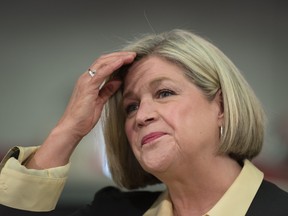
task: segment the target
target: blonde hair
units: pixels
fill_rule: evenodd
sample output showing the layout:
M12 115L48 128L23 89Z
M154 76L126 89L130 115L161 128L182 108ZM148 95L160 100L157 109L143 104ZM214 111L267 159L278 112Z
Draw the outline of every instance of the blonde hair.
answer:
M201 89L206 96L208 100L212 100L220 89L221 90L223 103L224 117L224 128L219 147L219 154L226 154L238 161L255 157L261 150L264 134L264 113L261 105L247 82L232 62L216 47L206 40L188 31L182 30L174 30L158 34L152 34L144 36L128 44L123 50L136 52L137 56L136 61L151 55L161 57L182 67L188 79ZM114 180L118 185L131 189L145 186L151 184L159 183L159 180L152 175L144 171L136 159L130 147L124 130L125 118L122 106L122 92L118 91L106 104L104 126L104 134L108 161L111 173ZM125 73L128 67L124 67L119 73Z

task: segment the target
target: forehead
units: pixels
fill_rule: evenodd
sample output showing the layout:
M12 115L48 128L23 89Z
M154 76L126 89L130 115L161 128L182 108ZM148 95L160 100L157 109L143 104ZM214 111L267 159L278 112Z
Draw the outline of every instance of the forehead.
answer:
M128 70L126 75L124 79L124 91L126 89L145 82L149 82L156 79L156 80L168 78L177 79L181 79L186 78L183 73L183 69L181 68L177 65L163 58L156 56L150 56L142 59L134 63Z

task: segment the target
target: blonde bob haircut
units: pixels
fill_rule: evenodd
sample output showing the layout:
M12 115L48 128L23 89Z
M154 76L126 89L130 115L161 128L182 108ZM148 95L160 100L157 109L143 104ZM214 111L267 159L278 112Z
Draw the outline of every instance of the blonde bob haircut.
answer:
M210 101L214 98L217 92L221 90L224 115L224 119L223 132L220 139L219 154L225 154L240 162L246 159L251 159L257 155L260 151L262 146L264 134L264 112L258 100L247 82L232 62L216 47L206 40L188 31L178 29L158 34L153 34L142 36L141 38L129 43L123 50L137 52L136 62L148 56L158 56L177 65L182 68L184 73L191 82L197 86ZM122 90L120 89L107 103L105 108L104 123L104 134L106 146L106 150L110 171L113 179L119 186L131 189L142 187L160 182L157 178L144 170L137 161L131 149L126 136L124 128L125 120L125 115L122 104ZM129 66L125 66L115 73L124 79Z

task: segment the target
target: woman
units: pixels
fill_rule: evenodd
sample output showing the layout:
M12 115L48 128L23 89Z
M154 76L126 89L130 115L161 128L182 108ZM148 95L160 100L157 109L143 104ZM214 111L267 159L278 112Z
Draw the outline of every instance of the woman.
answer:
M11 212L15 208L33 211L49 211L54 208L65 181L70 157L79 142L97 123L105 105L104 133L109 165L114 180L119 186L132 189L162 182L168 187L165 192L122 192L114 188L106 188L97 193L92 204L79 211L74 215L219 215L287 215L288 194L264 180L263 175L250 161L261 151L263 140L264 115L260 104L247 83L230 60L212 44L188 31L174 30L160 35L149 35L137 40L126 47L122 51L102 56L93 63L88 71L79 78L68 106L62 118L43 144L39 148L15 151L4 160L0 178L5 184L8 192L1 202ZM36 195L19 204L19 194L11 189L15 184L22 194L26 194L24 181L28 183L34 182ZM11 183L12 172L17 172L18 178ZM49 189L50 195L44 195Z

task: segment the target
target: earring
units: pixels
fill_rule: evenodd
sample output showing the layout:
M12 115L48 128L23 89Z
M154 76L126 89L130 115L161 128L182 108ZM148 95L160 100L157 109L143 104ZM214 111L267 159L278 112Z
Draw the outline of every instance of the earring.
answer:
M223 126L220 126L220 137L222 137L224 132L223 131Z

